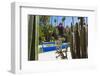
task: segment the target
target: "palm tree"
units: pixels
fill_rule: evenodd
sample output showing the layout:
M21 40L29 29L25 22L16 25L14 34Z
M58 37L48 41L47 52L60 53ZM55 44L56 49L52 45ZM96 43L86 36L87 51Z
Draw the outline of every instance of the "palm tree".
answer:
M65 26L65 19L67 18L63 17L62 20L63 25Z
M57 24L57 19L56 18L54 19L55 25L56 27Z
M74 17L72 17L72 25L74 25ZM73 30L74 32L74 27Z

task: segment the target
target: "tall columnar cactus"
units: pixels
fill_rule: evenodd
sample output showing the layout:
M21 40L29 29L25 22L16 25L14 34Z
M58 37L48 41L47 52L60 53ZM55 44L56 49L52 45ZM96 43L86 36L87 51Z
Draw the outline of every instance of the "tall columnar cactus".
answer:
M80 21L80 47L81 57L83 57L83 42L84 44L83 39L83 18L81 17L79 17Z
M36 16L30 16L30 18L28 26L28 33L32 33L30 34L28 34L28 40L29 38L28 42L29 40L28 45L28 53L29 57L28 60L35 60L36 59L35 56L35 32L34 34L35 30L36 18Z
M76 54L76 58L80 58L80 39L78 29L78 23L76 23L75 34L75 42Z
M75 56L75 52L73 44L73 25L71 23L70 35L70 48L72 59L73 59L77 58Z
M86 42L86 31L84 25L83 27L84 23L84 17L79 17L80 21L80 27L81 25L80 30L80 46L81 50L80 48L81 54L82 59L83 58L87 58L87 49L86 45L87 47Z
M83 42L84 40L83 47L83 51L82 56L83 58L87 58L88 57L87 53L87 49L86 45L87 47L86 42L86 31L84 26L83 28Z

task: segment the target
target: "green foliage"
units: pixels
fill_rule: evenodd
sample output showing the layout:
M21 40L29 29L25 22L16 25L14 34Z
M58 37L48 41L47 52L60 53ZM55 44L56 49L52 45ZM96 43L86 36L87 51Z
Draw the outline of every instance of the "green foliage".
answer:
M63 23L65 21L65 17L63 17L62 20Z
M78 23L74 24L72 23L74 23L74 19L72 18L71 26L69 27L63 27L64 24L62 24L62 28L60 25L60 27L58 26L56 27L49 24L48 21L50 18L50 17L41 16L41 18L40 16L41 20L43 20L42 24L40 25L39 26L39 42L41 45L41 42L55 42L58 36L60 35L62 40L62 42L70 43L70 48L72 56L73 59L78 58L87 58L88 54L87 56L87 44L86 40L87 42L86 37L87 33L85 27L83 26L84 24L84 17L78 17L79 21ZM65 21L65 17L62 18L62 23L66 22ZM57 19L54 19L55 24L56 26ZM58 29L61 28L63 29Z

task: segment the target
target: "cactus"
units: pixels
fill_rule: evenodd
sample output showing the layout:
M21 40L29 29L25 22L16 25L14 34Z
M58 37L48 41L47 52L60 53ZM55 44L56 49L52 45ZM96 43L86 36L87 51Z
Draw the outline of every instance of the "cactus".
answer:
M81 54L81 58L87 58L88 57L87 53L87 49L86 45L87 47L86 40L87 42L86 37L86 31L84 25L83 27L84 23L84 17L79 17L80 21L81 30L80 31L80 46L81 50L80 48Z
M28 43L28 50L29 50L28 55L30 55L28 56L28 60L35 60L35 33L34 32L35 32L35 19L36 19L36 16L30 16L30 19L29 19L29 25L28 25L28 29L32 27L32 29L27 31L29 31L29 33L31 33L31 34L28 34L29 36L28 36L29 38L27 39L32 40ZM33 26L34 25L34 26ZM32 33L31 32L32 32Z
M80 58L80 39L78 31L78 23L76 23L75 34L75 41L76 53L76 57L79 58Z
M70 48L72 59L73 59L77 58L75 56L75 50L72 48L74 48L73 43L73 33L72 35L73 31L73 27L71 23L70 35Z

